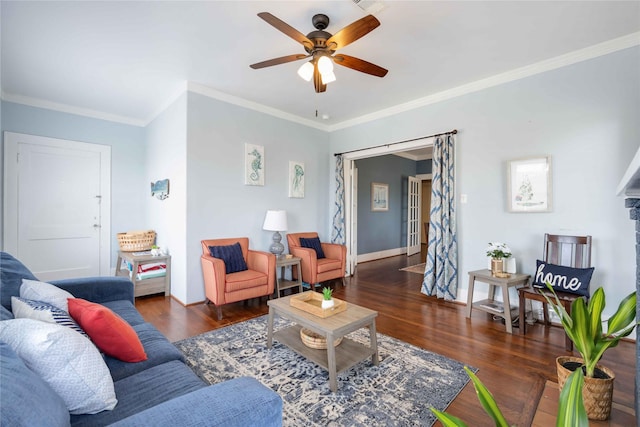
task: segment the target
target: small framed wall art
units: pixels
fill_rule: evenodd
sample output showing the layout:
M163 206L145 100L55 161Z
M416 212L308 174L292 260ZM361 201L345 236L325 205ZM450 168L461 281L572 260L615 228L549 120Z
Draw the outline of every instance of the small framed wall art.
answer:
M379 183L371 182L371 211L388 211L389 207L388 201L389 193L389 189L388 184Z
M305 184L305 168L303 162L293 161L289 161L289 191L288 196L291 198L304 198Z
M544 156L531 158L519 159L508 162L507 204L509 212L523 213L550 212L552 209L552 191L551 160L551 156Z
M245 156L245 185L264 186L264 147L262 146L245 143L245 148L244 152Z

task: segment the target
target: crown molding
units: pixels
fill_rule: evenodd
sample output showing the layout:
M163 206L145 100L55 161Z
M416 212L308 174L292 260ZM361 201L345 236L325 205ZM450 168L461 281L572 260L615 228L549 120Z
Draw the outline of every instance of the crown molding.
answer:
M142 120L136 119L104 112L50 101L42 99L35 98L7 93L2 90L2 100L19 104L66 113L119 123L141 127L143 127L147 124Z
M640 45L640 31L575 51L530 65L512 70L441 92L369 114L328 126L330 132L346 128L395 115L404 112L496 86L549 71L632 47Z
M395 152L397 153L392 153L393 155L414 161L420 161L427 160L432 158L432 154L422 155L416 155L409 152Z
M188 91L239 106L257 111L266 114L303 125L325 131L330 130L327 125L320 124L308 119L270 107L238 97L224 93L198 83L188 82L187 87Z

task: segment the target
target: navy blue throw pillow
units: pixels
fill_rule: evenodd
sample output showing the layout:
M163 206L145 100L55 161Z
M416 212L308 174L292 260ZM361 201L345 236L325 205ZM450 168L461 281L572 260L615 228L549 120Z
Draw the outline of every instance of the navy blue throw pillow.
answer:
M318 237L312 238L304 238L300 237L300 243L302 247L314 249L315 250L317 255L317 259L321 259L326 257L322 249L321 243Z
M226 273L227 274L243 271L248 269L242 253L241 247L239 243L234 243L236 244L225 246L209 246L210 255L215 258L224 260Z
M545 262L537 259L537 266L534 279L533 286L540 288L546 288L547 281L551 284L555 291L559 291L566 292L588 297L589 295L589 285L594 269L593 267L589 268L576 268L551 264Z

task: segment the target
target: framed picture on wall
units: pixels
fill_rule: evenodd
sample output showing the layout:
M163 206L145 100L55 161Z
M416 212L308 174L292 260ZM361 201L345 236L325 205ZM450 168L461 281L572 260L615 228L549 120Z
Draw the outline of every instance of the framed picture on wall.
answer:
M264 186L264 147L262 146L245 143L245 185Z
M388 211L389 207L388 199L389 197L389 189L388 184L378 183L372 182L371 187L371 210L375 212L378 211Z
M508 206L508 211L519 213L550 212L552 208L551 156L538 157L514 160L508 162L508 186L507 190Z
M305 185L304 178L305 172L304 163L295 161L289 161L289 192L288 196L291 198L304 198L304 183Z

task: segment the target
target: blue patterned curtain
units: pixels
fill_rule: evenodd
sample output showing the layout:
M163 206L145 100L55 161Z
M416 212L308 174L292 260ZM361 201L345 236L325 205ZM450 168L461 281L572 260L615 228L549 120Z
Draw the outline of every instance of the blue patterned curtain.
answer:
M344 178L343 156L339 154L336 158L336 190L335 211L333 219L333 223L331 239L332 243L345 244L345 227L344 223L345 201Z
M455 211L454 178L454 138L452 134L445 137L437 137L433 149L432 189L430 219L426 265L421 291L424 294L448 300L455 300L457 295L457 237Z

